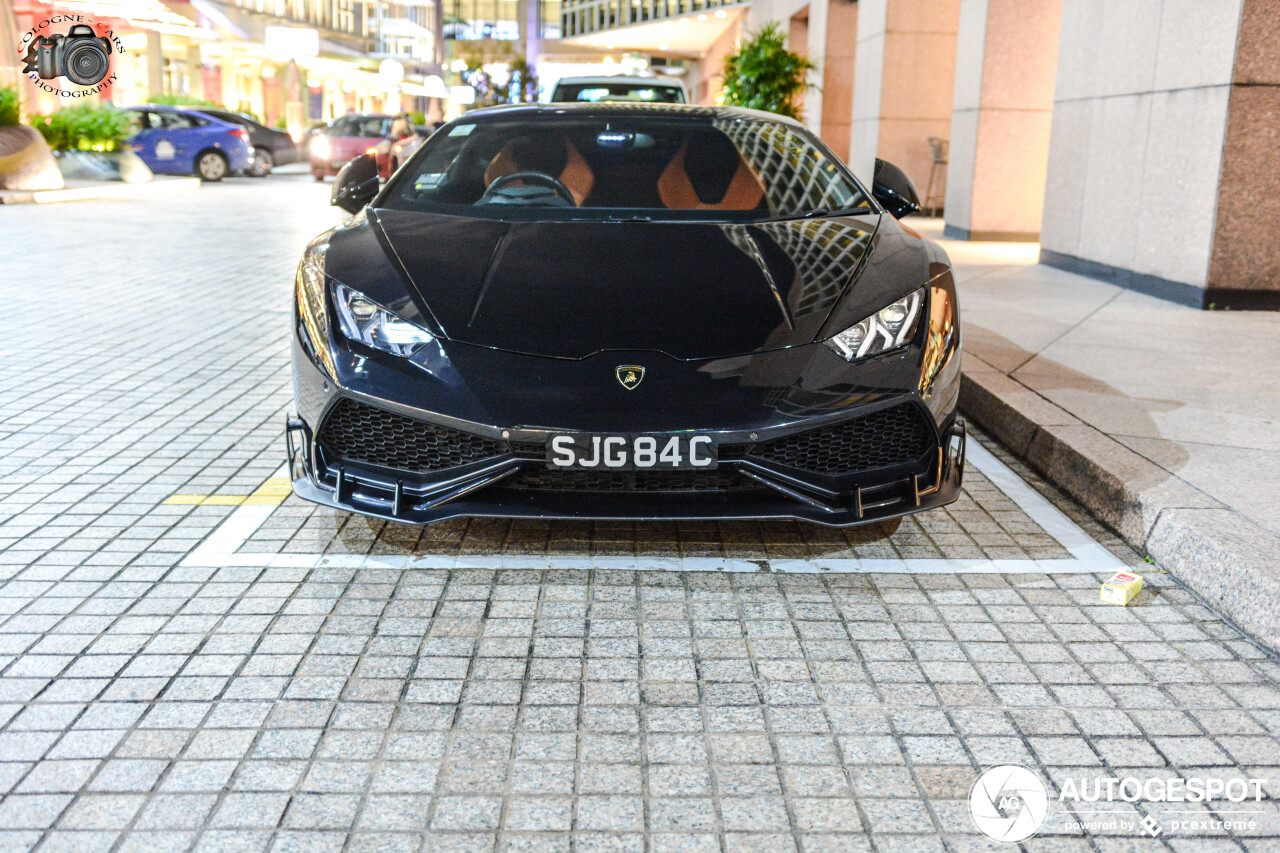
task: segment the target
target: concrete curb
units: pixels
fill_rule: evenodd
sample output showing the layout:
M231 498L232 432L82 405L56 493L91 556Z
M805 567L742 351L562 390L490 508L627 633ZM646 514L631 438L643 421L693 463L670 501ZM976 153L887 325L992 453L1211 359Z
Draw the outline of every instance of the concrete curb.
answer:
M61 202L134 197L172 190L198 188L202 182L196 177L157 177L150 181L137 183L127 183L115 181L89 182L80 182L76 185L54 190L24 191L0 191L0 205L57 203Z
M1262 645L1280 653L1280 539L1114 439L1088 425L1008 375L966 353L959 400L964 413L1058 487L1064 490L1137 550L1151 558Z

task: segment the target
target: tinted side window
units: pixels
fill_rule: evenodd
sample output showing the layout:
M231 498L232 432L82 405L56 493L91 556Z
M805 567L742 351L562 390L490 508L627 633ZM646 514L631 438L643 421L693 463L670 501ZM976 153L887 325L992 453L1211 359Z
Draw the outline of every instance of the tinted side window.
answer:
M388 136L392 119L383 117L373 117L350 115L336 120L328 131L330 135L342 137L373 138Z
M187 116L177 113L156 111L148 114L151 128L155 129L174 130L188 129L196 126L195 122Z
M632 82L609 83L600 82L585 84L566 84L557 86L552 100L562 102L577 102L598 103L607 102L684 103L683 92L680 88L656 83L651 85Z

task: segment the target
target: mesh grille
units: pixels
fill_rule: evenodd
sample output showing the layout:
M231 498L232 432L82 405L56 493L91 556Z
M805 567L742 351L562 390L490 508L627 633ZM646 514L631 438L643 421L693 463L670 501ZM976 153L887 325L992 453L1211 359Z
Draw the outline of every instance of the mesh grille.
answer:
M545 444L538 442L511 442L510 445L513 452L518 454L539 457L545 454Z
M756 444L748 455L804 471L825 474L841 474L875 469L916 461L927 451L936 446L934 435L920 409L914 405L906 404L842 423Z
M523 472L501 485L519 489L559 491L616 492L661 492L728 491L756 488L754 482L731 470L718 469L710 471L660 471L626 472L565 471L552 470Z
M328 455L345 460L416 472L432 472L480 461L508 453L508 447L501 442L416 420L350 400L342 400L326 419L319 435L319 441Z

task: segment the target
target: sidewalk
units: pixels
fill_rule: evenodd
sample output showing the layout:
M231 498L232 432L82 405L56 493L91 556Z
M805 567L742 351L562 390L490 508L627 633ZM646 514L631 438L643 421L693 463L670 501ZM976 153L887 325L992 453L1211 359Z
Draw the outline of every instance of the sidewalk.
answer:
M127 183L120 181L68 180L62 189L30 191L18 190L0 190L0 205L56 203L61 202L96 200L110 198L128 198L175 190L198 189L201 185L200 178L194 177L155 176L151 181L139 183Z
M963 410L1138 548L1265 645L1280 651L1280 374L1280 314L1265 312L1217 312L1193 310L1035 263L1039 247L1034 244L967 243L941 239L942 221L937 219L906 223L944 244L953 259L960 293L965 340Z

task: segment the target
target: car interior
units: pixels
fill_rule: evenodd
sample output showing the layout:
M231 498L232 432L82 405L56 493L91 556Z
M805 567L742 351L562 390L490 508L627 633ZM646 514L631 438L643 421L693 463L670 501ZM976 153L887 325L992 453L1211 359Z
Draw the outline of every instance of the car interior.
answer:
M677 210L768 211L764 184L753 167L724 132L709 125L655 128L645 125L647 132L613 128L603 122L563 129L505 128L498 132L466 134L461 145L446 143L440 148L453 150L448 157L439 147L431 153L406 190L406 198L455 205L498 205Z

